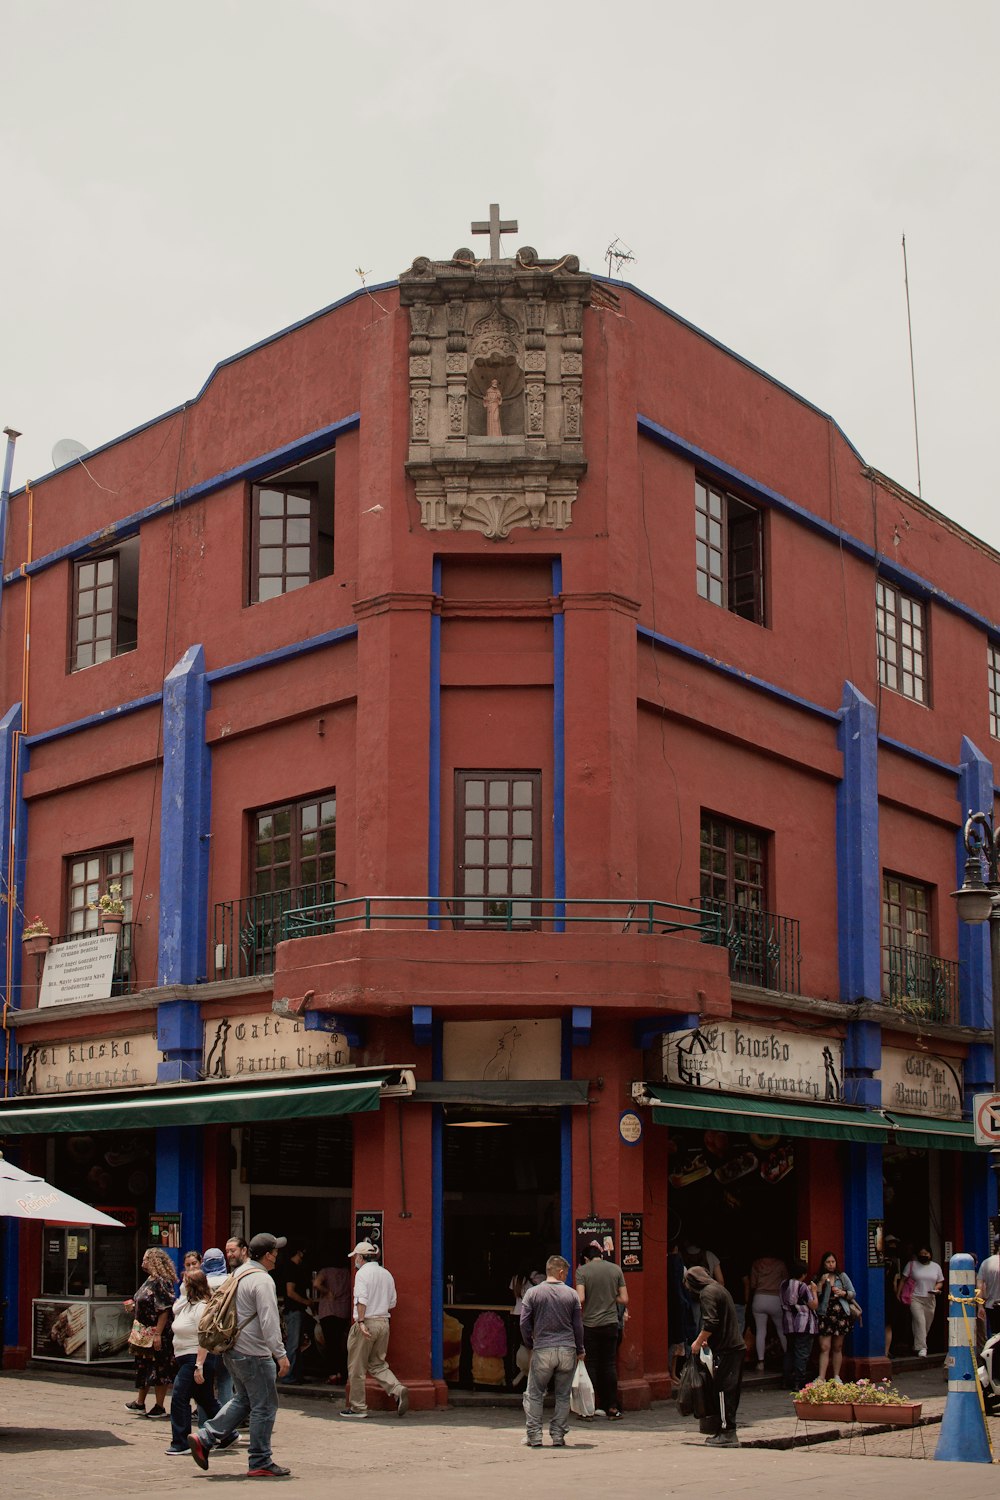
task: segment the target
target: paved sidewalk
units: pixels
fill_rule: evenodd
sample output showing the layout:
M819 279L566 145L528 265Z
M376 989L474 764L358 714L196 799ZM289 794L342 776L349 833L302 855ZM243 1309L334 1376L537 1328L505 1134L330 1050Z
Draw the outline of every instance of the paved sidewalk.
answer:
M883 1500L887 1486L906 1486L907 1500L936 1500L943 1485L960 1489L964 1500L996 1500L997 1480L989 1466L917 1464L909 1461L910 1432L866 1439L867 1457L855 1436L849 1453L846 1440L790 1450L752 1446L736 1451L705 1449L694 1422L679 1417L672 1403L660 1403L649 1412L629 1413L621 1424L573 1422L567 1450L529 1451L520 1445L523 1426L519 1411L463 1408L431 1413L373 1415L366 1423L345 1423L337 1417L339 1403L307 1393L283 1393L274 1442L275 1458L294 1470L286 1488L306 1500L329 1500L331 1485L381 1494L396 1487L412 1500L507 1500L514 1491L551 1500L578 1500L582 1486L617 1491L651 1487L695 1500L723 1487L733 1497L765 1495L771 1500L800 1500L805 1484L814 1500L842 1500L846 1488L854 1500ZM128 1385L74 1374L29 1372L0 1374L0 1488L5 1500L43 1500L67 1491L84 1499L108 1496L189 1495L209 1500L214 1486L246 1483L246 1448L214 1458L206 1475L187 1459L165 1457L170 1424L139 1419L125 1412ZM742 1438L749 1444L788 1440L796 1428L786 1393L750 1388L741 1404ZM944 1403L940 1368L906 1378L904 1388L938 1413ZM939 1428L923 1429L927 1455L931 1457Z

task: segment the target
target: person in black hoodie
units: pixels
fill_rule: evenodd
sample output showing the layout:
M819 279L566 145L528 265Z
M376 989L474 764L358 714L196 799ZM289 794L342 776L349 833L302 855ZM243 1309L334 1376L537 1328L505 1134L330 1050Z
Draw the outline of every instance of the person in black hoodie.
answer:
M685 1272L684 1287L699 1300L700 1328L691 1346L692 1354L696 1355L707 1344L714 1358L714 1389L716 1402L721 1394L725 1420L720 1409L701 1419L701 1430L708 1432L707 1445L719 1447L738 1447L736 1416L739 1401L746 1348L739 1330L733 1298L703 1267L693 1266Z

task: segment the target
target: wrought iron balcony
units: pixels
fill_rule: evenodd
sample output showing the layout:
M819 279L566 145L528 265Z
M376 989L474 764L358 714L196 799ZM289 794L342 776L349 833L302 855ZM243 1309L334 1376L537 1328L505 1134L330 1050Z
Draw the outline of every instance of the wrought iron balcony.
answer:
M659 901L510 898L366 897L336 899L332 882L217 904L214 911L215 977L242 977L273 972L276 945L285 939L353 931L404 927L427 930L566 932L590 929L623 933L681 934L712 943L723 943L721 920L716 913Z
M721 935L718 939L729 951L730 977L735 982L790 994L799 994L801 962L799 920L725 901L706 900L702 905L706 913L714 913L720 923Z
M883 978L883 1001L891 1007L919 1019L958 1024L960 1019L959 994L959 963L905 947L886 947L883 951L885 968Z
M111 994L115 996L129 994L136 988L134 965L134 932L137 924L131 921L125 921L122 926L118 941L114 964ZM90 930L53 937L53 944L79 941L97 936L97 930Z

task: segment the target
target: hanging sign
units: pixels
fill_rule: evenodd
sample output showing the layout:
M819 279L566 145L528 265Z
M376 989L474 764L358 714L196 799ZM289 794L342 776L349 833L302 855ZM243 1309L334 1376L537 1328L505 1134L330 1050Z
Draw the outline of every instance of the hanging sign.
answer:
M880 1068L876 1076L881 1080L883 1108L914 1114L961 1120L963 1112L964 1070L962 1061L922 1051L909 1051L899 1048L883 1048Z
M642 1137L643 1131L642 1121L639 1115L634 1111L629 1110L622 1113L619 1120L619 1133L622 1140L625 1144L633 1146L639 1143Z
M577 1266L582 1262L584 1250L590 1248L599 1250L602 1259L610 1261L615 1259L614 1223L610 1218L590 1217L576 1220L576 1232L575 1237Z
M378 1250L380 1263L384 1263L384 1211L356 1211L354 1217L355 1245L367 1239Z
M149 1241L151 1246L167 1250L181 1248L181 1214L176 1212L160 1212L149 1215Z
M838 1039L781 1030L756 1023L709 1022L694 1030L667 1034L663 1039L663 1067L665 1080L699 1088L775 1098L838 1102L842 1101L843 1045Z
M29 1044L23 1048L21 1092L25 1095L38 1095L77 1091L127 1089L153 1085L157 1082L157 1067L162 1055L158 1047L155 1033L151 1032L115 1037L98 1037Z

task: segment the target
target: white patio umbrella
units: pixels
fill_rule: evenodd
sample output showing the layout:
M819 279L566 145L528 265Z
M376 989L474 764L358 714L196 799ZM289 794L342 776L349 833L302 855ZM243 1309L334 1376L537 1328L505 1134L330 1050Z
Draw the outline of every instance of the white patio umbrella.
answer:
M59 1224L86 1224L113 1227L124 1227L120 1222L51 1185L44 1179L16 1167L0 1155L0 1215Z

